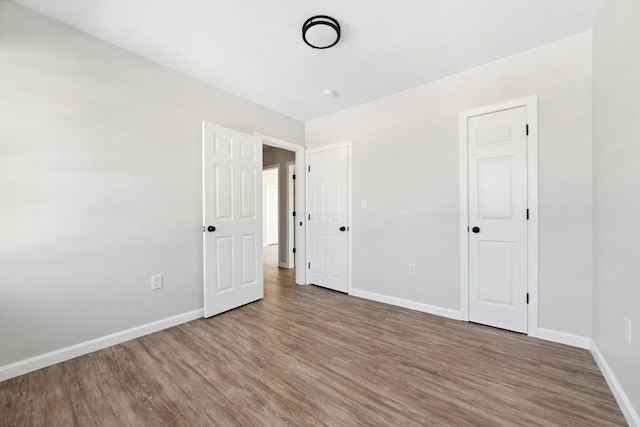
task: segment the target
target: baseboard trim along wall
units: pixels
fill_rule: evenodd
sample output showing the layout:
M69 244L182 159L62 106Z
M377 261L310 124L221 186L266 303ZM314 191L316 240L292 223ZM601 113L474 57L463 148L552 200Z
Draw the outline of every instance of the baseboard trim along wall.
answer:
M592 340L590 347L591 352L612 393L626 420L630 427L640 427L640 417L633 407L630 400L624 391L604 357L594 342Z
M538 328L538 334L537 338L545 340L563 344L584 349L590 349L591 342L591 338L572 334L543 328Z
M349 293L349 295L374 301L388 304L444 317L456 320L460 320L461 316L459 311L455 310L408 300L362 290L352 288Z
M204 313L203 309L199 309L173 316L132 328L57 350L0 367L0 381L2 381L40 369L65 361L99 350L168 328L203 317Z

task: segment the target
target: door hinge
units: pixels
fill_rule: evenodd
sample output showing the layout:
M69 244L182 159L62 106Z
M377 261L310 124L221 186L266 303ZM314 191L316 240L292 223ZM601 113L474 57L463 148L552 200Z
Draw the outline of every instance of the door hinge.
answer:
M296 253L296 248L293 248L292 252L295 253Z
M310 214L308 214L308 220L312 219L311 218Z
M296 179L296 175L294 175L296 174L292 175L292 179L295 180Z
M526 210L526 219L529 220L530 216L528 207Z
M296 212L294 210L292 213L293 218L294 217L296 216Z
M468 225L467 230L468 233L470 231L470 227Z
M527 293L526 296L526 304L529 304L529 293Z
M526 129L526 135L529 135L529 126L527 123L525 127Z
M312 268L311 267L310 261L308 264L308 269Z
M308 172L310 172L311 168L310 169L310 164L308 167Z

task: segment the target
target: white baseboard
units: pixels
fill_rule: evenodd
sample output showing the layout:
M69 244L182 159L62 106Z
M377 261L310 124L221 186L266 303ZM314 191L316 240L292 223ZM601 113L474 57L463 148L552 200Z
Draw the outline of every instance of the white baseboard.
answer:
M440 307L399 298L352 288L349 295L388 304L440 316L456 320L460 320L460 312L456 310Z
M548 329L542 328L537 328L537 338L538 338L550 341L584 349L590 349L591 342L591 338Z
M591 352L610 389L628 424L632 427L640 427L640 416L633 407L631 402L618 381L603 355L599 350L595 343L592 341L590 346Z
M279 266L280 268L289 269L294 268L292 267L286 262L279 262Z
M193 311L180 314L132 328L101 337L44 354L26 359L6 365L0 367L0 381L2 381L40 369L96 351L155 332L203 317L204 313L203 309L199 309Z

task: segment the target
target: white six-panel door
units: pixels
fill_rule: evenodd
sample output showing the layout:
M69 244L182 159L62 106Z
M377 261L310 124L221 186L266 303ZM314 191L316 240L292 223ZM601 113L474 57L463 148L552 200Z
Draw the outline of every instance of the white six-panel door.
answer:
M527 115L525 106L468 118L469 240L469 320L475 322L524 333L527 332Z
M206 318L259 299L263 298L262 229L262 143L257 137L219 126L203 122L203 206L204 228L204 309Z
M344 145L313 152L309 151L307 159L308 171L307 175L308 253L308 282L342 292L348 292L349 254L349 150L348 146Z

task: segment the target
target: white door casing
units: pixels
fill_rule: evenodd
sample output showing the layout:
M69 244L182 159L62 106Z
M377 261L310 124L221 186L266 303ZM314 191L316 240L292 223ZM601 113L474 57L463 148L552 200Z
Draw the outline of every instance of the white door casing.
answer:
M307 277L307 253L306 242L307 224L305 220L306 216L306 150L304 146L285 141L258 133L254 134L262 141L264 145L275 147L295 152L295 168L296 174L295 197L295 210L296 214L294 223L296 228L295 235L295 266L296 284L303 285L308 284Z
M526 110L526 118L525 133L526 141L527 203L529 218L526 222L527 234L527 284L528 288L527 323L527 332L529 336L539 337L538 326L538 245L538 109L537 94L525 97L460 112L459 125L460 192L460 269L460 290L460 319L466 321L470 320L470 233L468 227L473 226L470 222L469 200L470 194L469 183L469 135L468 122L474 117L522 107Z
M288 255L286 260L287 268L295 268L295 258L293 250L295 248L296 234L296 228L295 223L296 219L293 215L295 211L295 194L296 190L295 169L295 161L293 162L287 162L287 180L288 184L287 189L287 204L288 208L286 213L287 217L288 237Z
M520 107L472 117L468 119L469 217L469 320L476 322L519 332L527 333L527 148L526 127L527 121L526 108Z
M259 299L263 298L262 227L262 146L259 138L203 121L203 187L204 311L206 318Z
M307 232L308 282L335 290L347 293L350 289L350 204L351 197L350 168L350 143L345 143L307 151Z
M529 96L460 112L459 129L460 177L460 247L461 267L460 296L461 300L460 320L470 320L470 241L468 228L470 224L469 202L469 139L468 122L471 118L496 112L523 107L526 111L527 122L525 129L527 157L527 203L529 218L526 222L527 230L527 281L528 291L527 320L527 332L529 336L538 337L538 326L538 188L538 111L537 95Z

